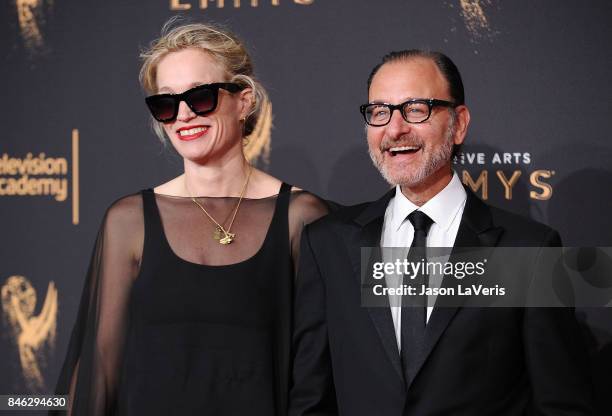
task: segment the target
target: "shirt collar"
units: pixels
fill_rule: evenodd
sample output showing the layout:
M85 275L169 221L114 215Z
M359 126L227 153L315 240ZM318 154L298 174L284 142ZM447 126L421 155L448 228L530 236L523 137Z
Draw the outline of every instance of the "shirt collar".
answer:
M457 174L454 171L451 180L444 189L420 207L408 200L402 192L399 185L396 186L396 192L392 202L392 214L391 223L393 231L398 231L404 221L408 221L407 216L415 210L419 210L426 214L442 229L446 231L450 226L466 200L467 195L463 186Z

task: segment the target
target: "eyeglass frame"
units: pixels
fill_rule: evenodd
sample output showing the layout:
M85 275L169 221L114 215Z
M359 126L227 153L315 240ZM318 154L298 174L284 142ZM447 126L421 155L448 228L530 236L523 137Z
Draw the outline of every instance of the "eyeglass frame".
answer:
M398 109L404 121L411 124L419 124L428 120L431 116L433 107L439 106L453 108L458 107L458 104L450 101L442 100L431 98L427 99L419 98L411 99L399 104L379 103L372 102L360 105L360 111L367 125L374 127L381 127L389 124L393 116L393 112ZM385 106L391 111L387 122L383 124L372 124L367 120L366 113L367 106L372 106L374 105ZM426 118L420 121L411 121L407 120L402 109L406 105L412 103L420 103L428 105L428 114Z
M178 116L180 102L185 102L192 112L200 116L210 113L216 110L218 102L219 89L223 89L231 93L237 93L245 88L235 83L223 82L225 83L214 83L198 85L183 92L178 94L172 94L168 93L151 95L145 98L145 101L149 107L149 100L156 97L172 98L174 101L174 106L173 117L171 118L161 120L157 118L152 114L153 118L162 123L175 121ZM213 100L213 105L210 110L202 111L196 111L190 103L185 98L185 96L199 89L208 89L214 91Z

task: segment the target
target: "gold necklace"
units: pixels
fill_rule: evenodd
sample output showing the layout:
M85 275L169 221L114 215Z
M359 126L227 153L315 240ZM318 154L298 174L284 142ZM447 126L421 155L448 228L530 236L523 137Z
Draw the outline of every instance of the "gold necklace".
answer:
M213 233L213 238L223 245L228 245L235 239L235 233L231 233L231 228L233 224L247 188L252 171L252 166L249 166L249 171L241 192L238 202L235 208L229 225L227 230L223 225L219 224L193 196L187 186L185 181L185 186L192 200L215 225L216 227Z

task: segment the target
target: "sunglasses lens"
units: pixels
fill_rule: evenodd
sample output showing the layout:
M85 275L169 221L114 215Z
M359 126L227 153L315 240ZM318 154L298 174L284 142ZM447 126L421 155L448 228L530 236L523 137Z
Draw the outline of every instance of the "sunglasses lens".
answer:
M217 90L208 88L197 88L189 92L185 98L194 112L200 115L210 112L214 110L216 106L216 96Z
M211 112L215 110L217 103L218 86L214 85L205 85L196 87L181 94L173 95L168 94L156 95L148 97L145 100L153 116L157 121L164 122L174 121L176 119L180 100L185 101L189 106L192 111L199 115L203 115Z
M157 96L147 97L146 101L151 113L155 119L161 122L165 121L169 121L173 120L176 116L175 111L175 100L171 97Z

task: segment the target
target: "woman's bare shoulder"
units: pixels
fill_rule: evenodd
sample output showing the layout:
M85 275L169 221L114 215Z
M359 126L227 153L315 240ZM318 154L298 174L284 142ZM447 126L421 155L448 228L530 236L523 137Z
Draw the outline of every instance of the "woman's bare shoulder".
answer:
M171 196L184 196L185 188L183 175L181 175L169 181L159 185L153 188L156 194L161 194Z
M253 168L246 194L246 198L259 199L266 198L278 194L282 181L275 177L257 168Z

